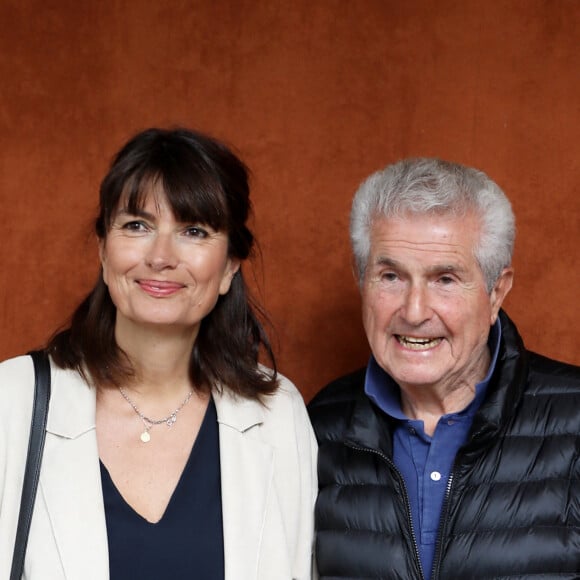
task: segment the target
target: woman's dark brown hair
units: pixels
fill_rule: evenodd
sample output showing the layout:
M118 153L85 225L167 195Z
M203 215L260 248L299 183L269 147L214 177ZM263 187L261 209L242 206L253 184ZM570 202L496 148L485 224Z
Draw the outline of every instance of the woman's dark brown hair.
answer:
M100 187L100 210L95 225L96 234L102 241L107 237L120 202L133 214L143 206L146 193L154 183L161 186L176 219L183 222L200 223L227 234L229 257L246 260L251 255L254 239L246 224L251 209L247 168L225 145L205 135L185 129L166 130L149 129L136 135L118 152ZM276 367L273 352L256 312L264 314L250 298L241 270L237 271L227 294L220 296L214 309L203 319L190 359L190 377L196 388L205 391L221 386L247 398L256 398L273 392L277 386ZM60 367L77 370L88 380L99 385L121 385L134 376L133 369L128 359L116 343L114 334L116 310L100 272L96 285L74 313L69 327L53 336L48 345L49 352ZM257 366L260 352L265 354L274 372L266 374Z

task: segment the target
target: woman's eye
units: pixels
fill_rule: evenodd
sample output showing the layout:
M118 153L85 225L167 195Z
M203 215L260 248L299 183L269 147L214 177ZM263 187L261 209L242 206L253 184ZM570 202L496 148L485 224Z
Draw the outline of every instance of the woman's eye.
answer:
M208 232L203 228L199 226L189 226L191 227L187 227L185 231L186 235L191 237L198 238L205 238L208 236Z
M135 221L129 221L124 224L122 226L125 230L137 232L142 231L146 229L146 225L141 221L133 220Z

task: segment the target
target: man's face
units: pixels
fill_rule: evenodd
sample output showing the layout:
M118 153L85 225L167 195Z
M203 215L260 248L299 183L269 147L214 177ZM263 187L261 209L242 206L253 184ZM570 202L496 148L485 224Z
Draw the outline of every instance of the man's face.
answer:
M505 269L492 292L488 293L483 275L473 253L480 231L478 218L472 213L462 217L437 215L419 216L410 214L402 218L376 218L371 229L371 249L362 287L363 322L370 346L377 363L406 391L427 387L443 394L464 386L471 388L485 376L489 363L487 343L490 327L494 323L503 299L512 286L512 269Z

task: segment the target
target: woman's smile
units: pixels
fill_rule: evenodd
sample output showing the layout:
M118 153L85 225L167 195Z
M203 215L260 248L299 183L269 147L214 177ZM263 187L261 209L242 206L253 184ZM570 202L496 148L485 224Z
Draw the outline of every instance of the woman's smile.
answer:
M143 291L154 298L163 298L172 296L181 290L185 288L185 284L167 281L144 279L140 279L135 281Z

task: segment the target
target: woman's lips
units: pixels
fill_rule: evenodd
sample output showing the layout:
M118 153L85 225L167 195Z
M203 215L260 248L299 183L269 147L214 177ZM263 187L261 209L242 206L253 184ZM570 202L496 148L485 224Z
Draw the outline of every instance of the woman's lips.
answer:
M155 297L164 297L172 295L184 288L184 285L176 282L153 280L136 280L142 290L148 294Z

